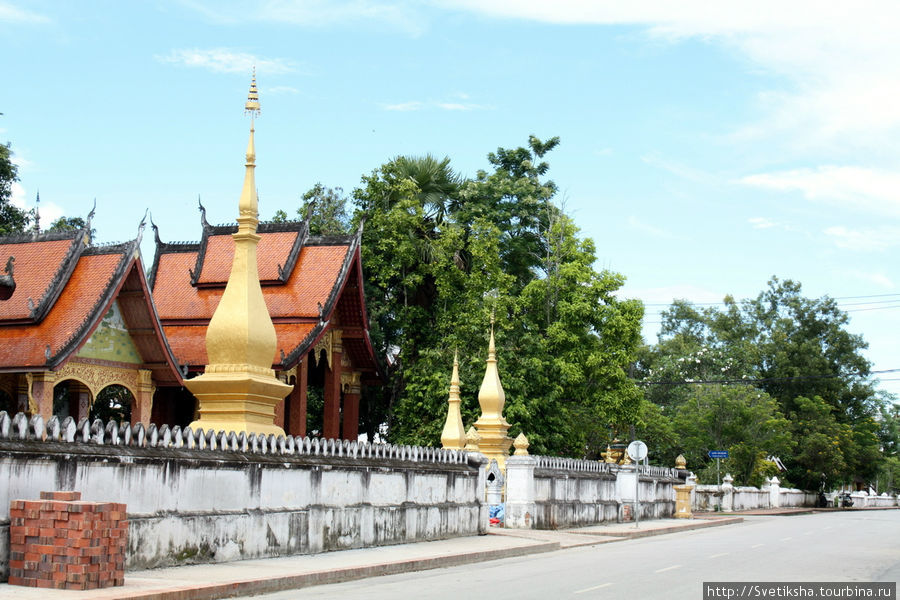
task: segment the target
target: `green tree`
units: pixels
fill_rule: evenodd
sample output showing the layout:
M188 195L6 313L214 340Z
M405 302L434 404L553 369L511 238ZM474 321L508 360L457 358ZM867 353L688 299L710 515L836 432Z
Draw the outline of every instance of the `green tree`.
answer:
M594 270L594 242L579 237L578 227L551 202L557 186L543 178L549 167L542 159L559 141L555 138L545 143L532 136L527 148L501 149L488 156L494 172L479 172L474 180L462 181L450 168L448 159L398 157L364 178L362 187L354 192L355 220L366 218L362 248L367 300L375 348L395 358L386 364L391 384L377 397L367 397L372 427L386 417L391 439L396 442L434 444L438 439L446 412L446 397L454 348L460 351L464 421L471 423L480 411L476 399L485 366L489 316L495 313L498 359L507 399L506 418L513 424L512 435L524 430L536 452L581 456L606 444L609 426L633 421L639 409L640 396L625 372L637 349L642 308L639 302L617 300L614 294L624 280L619 274Z
M19 233L23 233L27 228L31 218L29 213L12 204L12 186L18 179L18 168L12 161L11 145L7 144L0 144L0 235L7 235Z
M302 218L306 218L307 213L310 212L310 235L326 235L345 234L349 232L349 218L346 212L346 204L347 200L342 188L327 188L320 183L316 183L312 188L303 194L301 207L296 212Z
M697 308L686 302L676 302L664 315L659 344L643 350L636 373L645 380L648 396L671 414L681 410L696 382L747 380L776 401L780 412L789 418L798 452L781 457L788 468L788 477L793 484L818 489L823 473L830 484L874 476L879 458L878 424L875 419L881 401L867 380L870 365L861 353L866 347L864 339L845 330L849 319L831 298L812 299L804 297L799 283L772 278L767 289L753 299L738 302L726 296L723 308Z
M739 485L760 485L766 472L768 455L786 455L793 447L790 432L790 424L778 410L777 403L764 392L747 385L715 386L695 386L691 398L678 408L674 421L676 429L681 432L680 451L686 458L691 469L697 473L702 482L716 482L715 461L707 457L710 450L728 450L729 458L724 461L724 468L732 474Z

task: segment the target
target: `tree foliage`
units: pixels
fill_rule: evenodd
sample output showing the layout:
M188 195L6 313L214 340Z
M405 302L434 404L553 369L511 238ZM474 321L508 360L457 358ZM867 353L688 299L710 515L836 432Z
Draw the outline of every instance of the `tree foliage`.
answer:
M9 143L0 145L0 236L19 233L23 233L27 228L31 218L30 214L12 204L12 186L18 179L18 172L17 165L12 162L12 154L11 147Z
M544 142L532 136L526 148L499 149L488 156L492 171L479 171L472 180L464 180L451 169L449 158L397 157L363 178L363 185L354 192L355 220L366 218L362 245L365 288L374 345L392 359L385 364L391 382L377 397L370 397L370 427L384 419L389 423L389 436L394 442L436 444L443 426L453 352L460 353L464 421L470 425L480 412L476 396L484 373L490 317L494 316L501 376L506 393L505 417L512 425L511 435L524 430L536 452L582 456L605 447L611 427L631 422L639 409L640 395L625 373L638 348L642 308L639 302L617 300L613 293L624 283L621 274L594 270L595 253L593 241L580 237L577 227L553 202L557 186L544 178L549 168L543 157L559 143L557 137Z
M787 467L787 479L795 485L817 490L824 477L830 486L850 481L853 477L868 479L874 474L880 457L877 417L882 401L868 381L870 364L861 353L867 346L861 337L847 331L848 318L832 298L805 298L799 283L774 278L758 297L740 302L726 296L723 307L700 308L678 300L664 314L659 343L643 350L637 371L647 384L647 395L676 426L689 426L703 415L695 414L693 398L715 394L734 410L735 388L771 399L774 412L768 419L769 429L759 430L754 419L747 420L745 438L767 439L761 451L780 457ZM709 462L693 445L699 439L683 435L676 450L693 454L697 470L702 471ZM786 430L797 445L778 443ZM748 476L751 472L730 463L729 467Z

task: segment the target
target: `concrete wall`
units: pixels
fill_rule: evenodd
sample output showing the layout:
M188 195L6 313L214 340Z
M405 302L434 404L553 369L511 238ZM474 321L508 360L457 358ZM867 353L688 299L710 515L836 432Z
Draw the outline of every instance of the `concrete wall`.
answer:
M108 501L126 503L130 525L126 569L320 552L486 533L488 509L484 503L483 455L426 448L284 438L214 435L210 432L122 425L51 420L46 428L37 416L30 421L19 415L13 419L0 412L0 480L9 484L0 487L0 578L7 578L10 499L37 499L40 491L79 490L84 501Z
M507 460L507 482L506 527L551 529L623 521L631 508L635 494L635 470L633 466L624 467L600 462L537 456L513 457ZM673 485L680 482L675 470L656 467L641 467L639 478L641 519L667 518L673 515L675 506Z
M722 485L697 485L693 487L691 507L693 511L728 511L726 512L784 507L816 507L817 493L787 488L781 488L779 480L775 477L768 480L762 488L743 486L734 487L731 483L732 479L730 475L726 475Z

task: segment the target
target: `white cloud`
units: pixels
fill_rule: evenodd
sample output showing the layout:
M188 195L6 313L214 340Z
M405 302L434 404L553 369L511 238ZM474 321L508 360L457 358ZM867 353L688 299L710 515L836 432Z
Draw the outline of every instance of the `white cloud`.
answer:
M424 103L417 101L411 101L409 102L400 103L392 104L383 104L382 107L384 110L393 111L399 111L403 112L410 111L415 111L419 110L424 107Z
M854 3L811 0L762 0L740 3L703 0L625 2L604 0L439 0L439 5L492 17L535 21L563 25L626 25L643 27L650 36L674 42L691 37L736 50L754 66L787 80L787 88L762 93L759 100L766 117L738 131L742 137L776 137L780 140L790 140L790 145L808 150L825 144L837 151L861 147L878 150L884 141L895 138L900 122L900 64L895 60L900 51L900 5L890 0L862 0Z
M772 228L778 226L777 223L769 219L761 217L756 217L752 218L749 218L748 221L754 229L767 229Z
M183 4L199 12L212 21L229 24L241 23L247 20L262 21L308 27L346 26L367 23L379 24L415 36L421 35L427 27L425 15L414 5L388 1L368 0L264 0L252 3L244 1L226 0L207 1L201 0L184 0Z
M296 95L300 93L300 90L294 87L281 85L282 86L273 86L264 88L263 91L267 94L272 94L276 95L281 94Z
M294 71L295 67L289 60L278 58L272 59L260 57L249 53L239 52L226 48L200 49L179 49L173 50L167 55L159 55L155 57L159 62L177 64L182 66L202 68L219 73L235 73L246 74L254 67L261 73L272 75L282 74Z
M895 284L891 279L882 273L856 272L852 275L859 279L876 285L882 288L890 290L895 289Z
M21 23L46 23L51 20L45 16L18 7L10 3L0 1L0 22Z
M900 245L900 227L885 227L865 229L852 229L842 226L834 226L824 230L825 234L831 238L838 247L845 249L857 251L882 251Z
M752 175L741 178L738 182L748 185L782 191L799 191L809 200L820 201L889 216L900 216L900 173L896 172L862 167L846 166L824 166L814 169L801 169Z
M653 237L667 239L681 239L680 237L666 230L642 221L633 215L628 217L627 224L630 228Z
M450 111L461 111L486 110L490 107L473 103L421 101L411 101L407 102L390 104L382 104L382 109L390 111L415 111L427 109L436 109Z

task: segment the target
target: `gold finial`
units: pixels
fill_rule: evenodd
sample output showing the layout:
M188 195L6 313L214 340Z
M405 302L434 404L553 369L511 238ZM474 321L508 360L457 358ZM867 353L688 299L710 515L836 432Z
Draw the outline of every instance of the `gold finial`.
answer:
M525 456L529 455L528 448L530 445L524 433L520 433L515 439L513 445L515 449L514 455L519 456Z
M686 460L684 456L680 454L676 457L675 462L675 468L678 469L682 470L686 469Z
M253 69L252 79L244 112L249 113L253 116L257 116L260 112L260 106L257 86L256 84L255 65Z
M466 445L466 436L461 414L460 406L461 402L460 393L460 385L458 363L458 352L455 351L449 393L447 418L442 432L441 439L442 447L446 449L463 449Z

